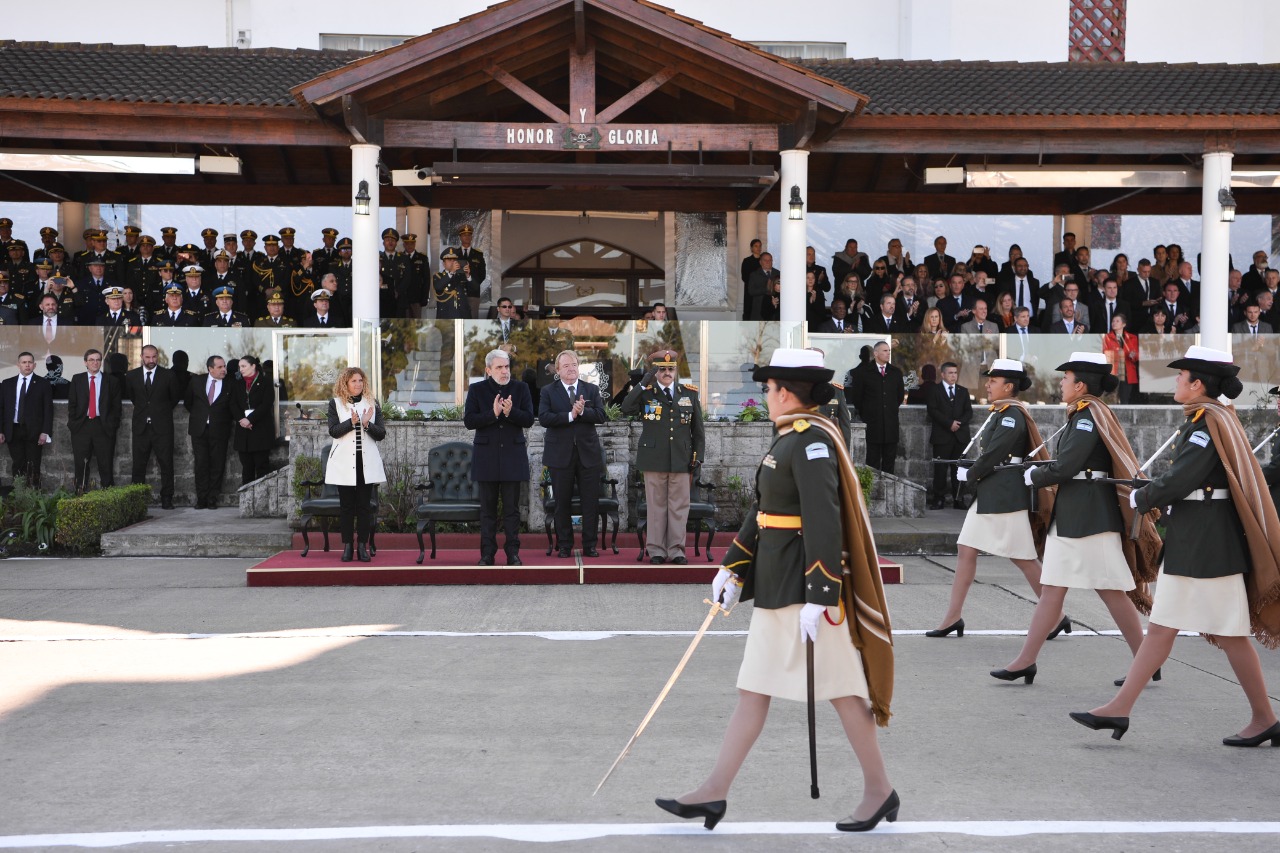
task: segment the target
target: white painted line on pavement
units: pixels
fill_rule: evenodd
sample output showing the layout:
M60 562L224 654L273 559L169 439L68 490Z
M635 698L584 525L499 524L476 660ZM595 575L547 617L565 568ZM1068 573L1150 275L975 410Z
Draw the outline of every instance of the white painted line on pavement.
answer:
M165 844L203 842L325 841L330 840L408 838L496 838L521 842L553 843L623 836L711 836L697 823L639 823L635 824L548 824L387 826L268 829L164 830L0 836L0 850L39 847L107 848L141 844ZM1180 821L911 821L880 825L873 834L954 834L984 837L1011 837L1037 835L1254 834L1280 834L1280 822ZM831 822L732 822L719 824L714 835L841 835Z

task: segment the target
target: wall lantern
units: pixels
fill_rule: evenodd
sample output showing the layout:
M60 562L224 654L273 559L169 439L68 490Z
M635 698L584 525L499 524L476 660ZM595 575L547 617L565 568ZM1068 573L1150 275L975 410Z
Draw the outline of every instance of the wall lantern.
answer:
M354 211L357 215L370 216L370 206L371 198L369 192L369 186L367 180L360 180L359 187L354 199Z
M788 219L794 221L803 220L804 216L804 202L800 194L800 188L796 185L792 185L789 203L789 212Z

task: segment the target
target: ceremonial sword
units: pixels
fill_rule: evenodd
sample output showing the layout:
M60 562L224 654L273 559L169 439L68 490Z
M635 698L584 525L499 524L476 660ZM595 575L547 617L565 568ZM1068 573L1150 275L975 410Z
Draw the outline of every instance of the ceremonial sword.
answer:
M1152 456L1135 471L1133 478L1129 479L1107 478L1100 478L1093 481L1099 483L1107 483L1117 485L1127 485L1134 490L1142 488L1151 481L1138 477L1164 452L1180 433L1180 429L1172 434L1155 452ZM1129 536L1130 540L1136 541L1140 538L1141 522L1144 514L1137 511L1135 506Z
M1255 447L1254 447L1252 452L1256 455L1267 443L1271 438L1280 433L1280 426L1278 426L1262 439L1262 441Z
M597 794L614 771L628 754L634 744L652 719L686 666L693 653L718 613L726 617L731 613L731 609L725 609L720 603L704 599L704 604L710 604L710 609L700 628L695 635L680 661L626 745L593 792L593 797Z
M979 429L972 437L968 445L964 448L959 456L964 457L980 437L987 425L997 412L993 409L988 416ZM966 465L972 465L973 461L965 458L945 459L934 458L930 461L935 464L942 464L955 465L962 468Z

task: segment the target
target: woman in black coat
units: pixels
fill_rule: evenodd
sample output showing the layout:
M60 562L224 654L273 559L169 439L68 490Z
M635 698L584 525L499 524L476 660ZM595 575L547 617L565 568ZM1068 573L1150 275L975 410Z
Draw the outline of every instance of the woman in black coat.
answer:
M239 361L239 377L230 381L232 414L236 419L233 435L233 447L238 453L242 468L242 486L269 473L269 453L275 441L274 396L270 382L261 370L259 359L253 356L244 356Z

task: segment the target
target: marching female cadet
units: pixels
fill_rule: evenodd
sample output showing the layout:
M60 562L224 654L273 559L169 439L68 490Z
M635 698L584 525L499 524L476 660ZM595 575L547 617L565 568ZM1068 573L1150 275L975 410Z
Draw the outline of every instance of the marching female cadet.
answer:
M1129 729L1129 715L1144 686L1170 654L1179 630L1198 632L1224 651L1252 709L1248 723L1236 734L1223 739L1224 746L1251 747L1267 742L1280 747L1280 724L1271 705L1258 655L1250 641L1250 633L1270 649L1280 644L1280 524L1261 471L1234 410L1217 402L1220 394L1234 400L1244 389L1229 353L1192 345L1184 357L1168 364L1179 371L1173 396L1187 415L1176 440L1169 470L1129 496L1131 505L1143 514L1155 507L1168 506L1164 554L1146 636L1117 695L1109 702L1088 712L1070 712L1072 719L1094 730L1111 730L1113 739L1120 739Z
M887 611L865 509L850 459L835 426L815 409L830 399L832 371L825 368L821 354L802 349L777 349L767 367L757 368L752 378L762 381L777 434L757 473L757 503L729 550L711 592L727 609L739 595L755 603L738 681L739 698L712 772L698 788L675 799L657 799L660 808L684 818L701 818L711 830L726 812L728 790L763 727L772 697L803 701L807 698L806 642L813 642L814 699L832 701L863 771L863 796L850 819L836 823L840 831L866 831L883 819L896 820L900 801L890 782L876 738L876 723L887 724L892 687L892 648ZM858 596L857 610L840 606Z
M1127 468L1116 476L1131 474L1139 466L1115 416L1099 398L1101 393L1114 391L1118 384L1103 354L1076 352L1057 370L1065 372L1060 384L1063 402L1067 405L1068 425L1057 446L1057 458L1045 465L1026 468L1024 483L1038 488L1058 486L1050 529L1045 543L1041 594L1021 653L1005 667L989 674L1005 682L1022 678L1030 685L1037 672L1036 659L1046 637L1058 620L1067 591L1073 588L1096 590L1135 655L1144 637L1138 612L1126 593L1137 588L1121 539L1124 523L1115 484L1094 482L1112 475L1114 458Z

